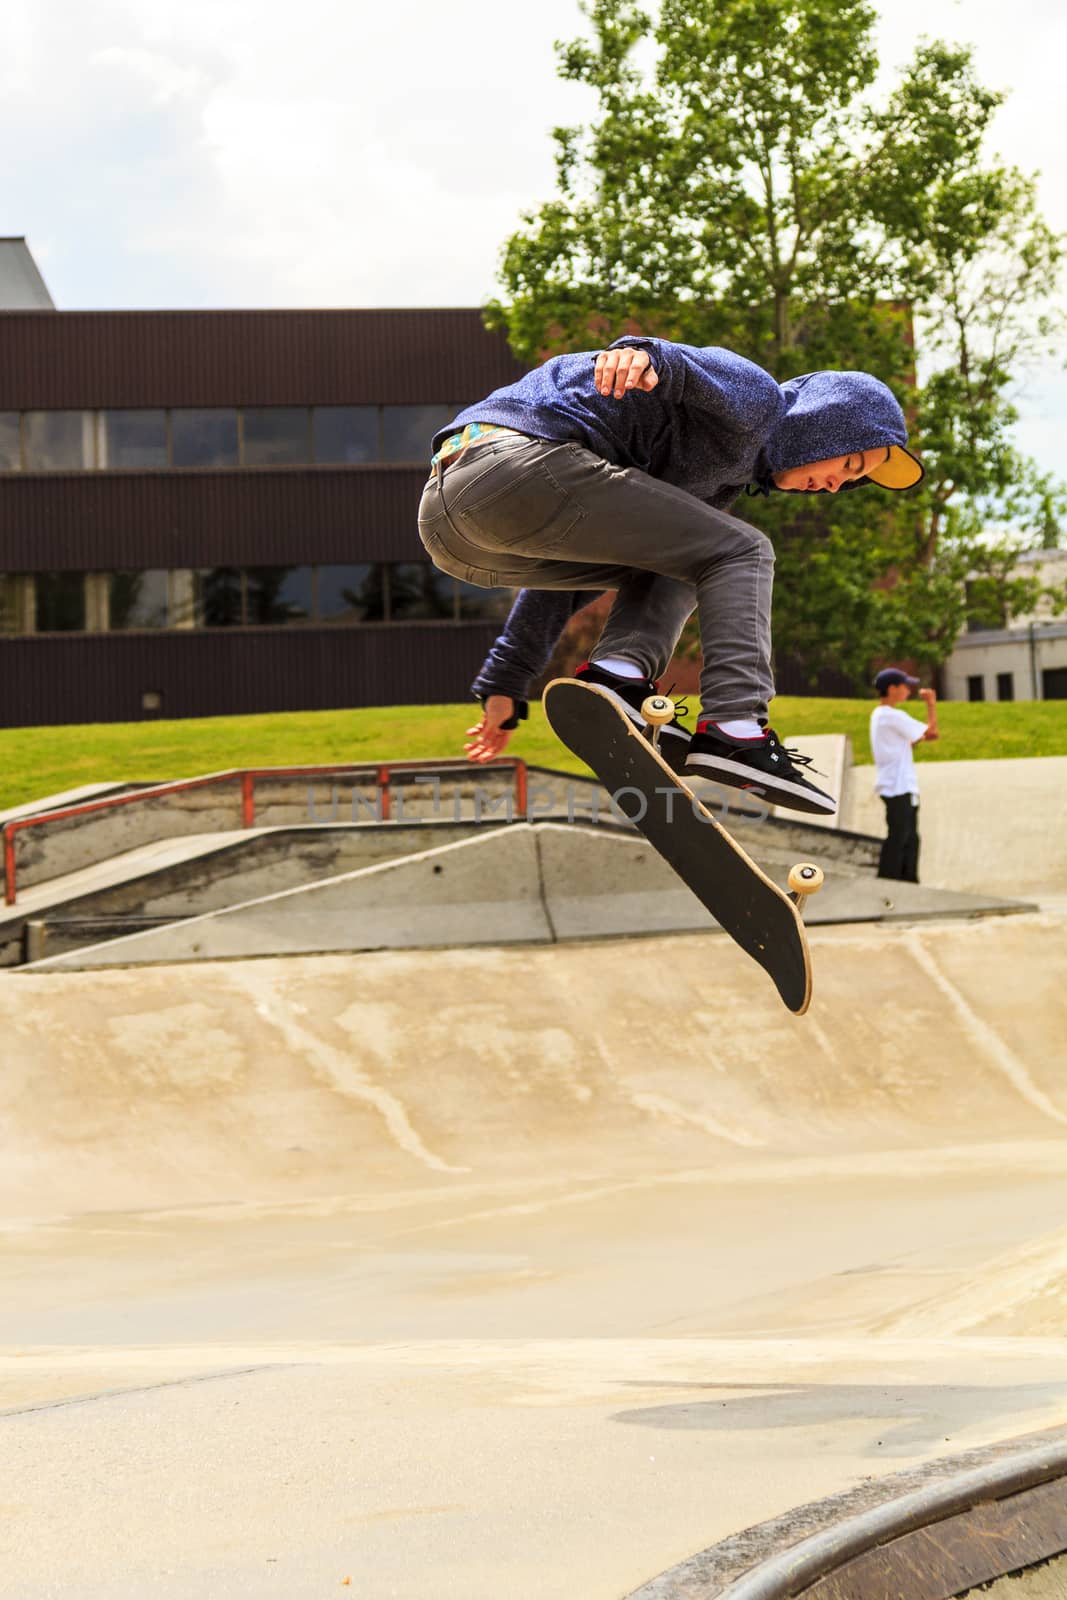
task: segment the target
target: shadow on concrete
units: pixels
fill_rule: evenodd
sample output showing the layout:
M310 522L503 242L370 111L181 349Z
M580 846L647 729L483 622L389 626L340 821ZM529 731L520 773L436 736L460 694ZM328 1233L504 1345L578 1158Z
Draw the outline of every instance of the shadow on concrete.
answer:
M878 1424L867 1448L872 1457L911 1456L916 1449L939 1444L980 1420L985 1427L994 1427L1000 1418L1022 1423L1028 1412L1038 1413L1067 1396L1067 1380L1062 1384L1019 1384L1001 1387L903 1385L897 1386L839 1385L745 1385L747 1393L737 1395L737 1385L702 1385L725 1398L650 1407L614 1414L613 1422L662 1430L744 1431L802 1427L865 1420Z

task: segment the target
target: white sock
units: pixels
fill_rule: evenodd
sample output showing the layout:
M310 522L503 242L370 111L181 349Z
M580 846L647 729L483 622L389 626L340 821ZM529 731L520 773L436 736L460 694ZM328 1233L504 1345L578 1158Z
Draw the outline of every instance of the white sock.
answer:
M754 739L763 737L764 729L755 719L735 719L737 720L718 721L714 723L717 728L730 737L742 739Z
M599 668L625 678L641 680L645 677L645 673L635 664L618 657L609 657L596 660L594 664Z

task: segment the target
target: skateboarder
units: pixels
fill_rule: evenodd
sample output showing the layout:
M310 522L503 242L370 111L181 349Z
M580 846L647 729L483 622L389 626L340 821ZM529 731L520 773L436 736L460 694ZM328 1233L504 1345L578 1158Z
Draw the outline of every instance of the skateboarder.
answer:
M661 736L663 752L677 771L754 791L771 802L833 812L837 802L814 785L767 725L773 684L770 667L773 549L766 535L726 511L743 492L834 493L870 482L898 491L919 482L923 468L907 450L904 416L889 388L865 372L816 372L779 384L765 370L725 349L693 347L654 338L629 338L599 353L561 355L463 412L433 438L432 475L423 493L418 521L423 544L438 568L474 585L522 588L504 629L472 686L484 709L466 750L471 760L487 761L501 752L570 615L606 588L618 592L592 660L578 673L611 690L636 723L691 611L698 609L702 647L701 716L692 736L675 721Z
M886 806L887 836L880 851L879 877L918 883L919 836L918 827L919 793L912 748L918 742L935 740L939 737L935 690L919 688L919 694L926 704L926 724L899 709L919 684L919 680L892 666L879 672L874 683L880 699L870 716L870 739L876 770L876 789Z

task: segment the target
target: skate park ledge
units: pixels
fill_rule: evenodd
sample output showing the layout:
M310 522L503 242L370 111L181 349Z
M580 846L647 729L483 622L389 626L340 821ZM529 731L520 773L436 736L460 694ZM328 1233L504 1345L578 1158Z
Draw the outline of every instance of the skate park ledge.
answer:
M548 823L513 823L365 867L24 965L21 972L343 951L563 942L608 937L716 930L710 915L648 844L638 835L603 827ZM1007 914L1035 909L1028 903L880 880L862 867L842 861L827 876L826 887L807 902L806 919L814 924ZM782 887L796 856L794 833L782 838L769 837L759 856L760 867Z

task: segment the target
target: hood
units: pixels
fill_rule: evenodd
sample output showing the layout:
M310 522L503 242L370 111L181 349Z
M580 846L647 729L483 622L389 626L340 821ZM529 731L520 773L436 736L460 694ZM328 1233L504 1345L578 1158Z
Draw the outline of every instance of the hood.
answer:
M787 404L783 417L765 443L764 458L768 474L882 446L905 446L907 433L903 412L892 392L884 383L867 373L855 371L821 371L789 379L780 385Z

